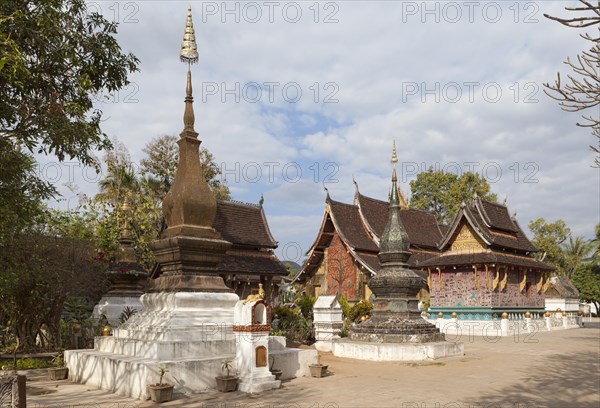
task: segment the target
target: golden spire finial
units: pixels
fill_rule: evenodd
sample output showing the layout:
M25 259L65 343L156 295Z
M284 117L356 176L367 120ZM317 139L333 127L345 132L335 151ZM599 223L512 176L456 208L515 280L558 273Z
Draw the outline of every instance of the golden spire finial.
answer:
M121 206L121 210L123 211L124 217L124 225L122 233L122 238L130 238L129 228L129 224L128 219L130 210L129 199L129 193L126 193L123 202Z
M398 161L396 150L395 139L393 142L393 146L391 162L394 165L399 162Z
M193 26L191 10L191 4L188 8L188 12L185 30L180 53L180 60L188 65L185 105L184 118L184 130L181 135L182 137L186 136L189 137L196 138L197 134L194 130L194 126L195 118L193 110L193 106L192 85L190 65L198 61L198 55Z
M198 56L197 48L194 31L192 19L191 8L191 4L188 7L188 12L184 34L180 52L180 58L182 62L193 63L198 62L199 54Z

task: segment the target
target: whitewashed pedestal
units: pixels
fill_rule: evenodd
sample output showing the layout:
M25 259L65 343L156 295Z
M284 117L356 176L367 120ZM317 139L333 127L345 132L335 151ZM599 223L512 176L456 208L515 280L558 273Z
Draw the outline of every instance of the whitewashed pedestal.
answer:
M328 352L332 351L333 340L338 339L343 326L342 308L336 296L319 296L316 301L313 307L313 322L315 330L315 337L316 341L314 345L318 351Z
M281 384L269 370L269 346L270 318L270 305L262 299L255 301L238 301L235 307L235 324L233 328L236 339L236 367L239 373L238 390L247 393L259 393L266 390L279 388Z
M232 360L235 355L235 338L232 329L234 318L234 307L239 298L235 293L187 292L161 292L145 294L140 298L144 311L133 316L123 325L113 331L113 336L95 337L94 350L65 350L65 361L69 371L69 379L76 382L89 384L122 395L144 399L148 398L146 385L158 382L158 369L164 366L168 371L163 380L175 385L175 392L191 394L216 388L215 377L221 374L221 365L224 360Z

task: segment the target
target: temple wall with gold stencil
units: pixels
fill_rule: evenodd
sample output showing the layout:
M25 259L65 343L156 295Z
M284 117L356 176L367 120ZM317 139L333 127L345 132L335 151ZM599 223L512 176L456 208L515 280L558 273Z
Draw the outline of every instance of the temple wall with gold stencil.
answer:
M544 307L544 295L536 290L536 286L543 272L525 270L522 268L518 268L514 267L507 267L507 274L508 278L505 289L501 291L497 287L492 306L503 307L509 306L522 307L526 306L539 308ZM521 290L520 288L525 277L525 284ZM505 273L501 270L501 276Z
M486 245L478 238L476 236L471 229L467 224L463 224L460 228L453 241L450 248L450 253L463 253L482 252L487 249Z
M543 290L537 291L536 286L543 272L536 271L529 271L525 274L523 270L519 271L516 267L483 265L471 265L471 269L464 266L458 267L440 268L440 272L436 271L431 271L430 285L431 305L436 308L444 308L460 310L462 308L480 308L484 307L493 308L501 307L514 308L544 308L544 302ZM523 290L519 290L524 278L525 276L525 284ZM440 286L440 275L442 284Z

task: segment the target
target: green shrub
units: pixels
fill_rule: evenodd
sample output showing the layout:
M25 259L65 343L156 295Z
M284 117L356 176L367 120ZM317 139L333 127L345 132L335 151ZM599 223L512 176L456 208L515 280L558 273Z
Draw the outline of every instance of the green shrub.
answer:
M300 309L300 311L303 317L312 320L313 316L313 307L316 300L315 296L306 295L302 295L296 299L295 303Z
M343 325L341 330L340 333L340 337L344 338L349 336L350 322L348 318L345 318L343 321Z
M342 294L339 299L339 302L342 308L343 318L347 318L349 314L350 308L351 308L344 294Z
M373 305L370 301L362 300L356 304L351 308L349 312L348 317L351 322L355 322L359 321L364 316L371 317L371 312L373 308Z
M299 308L293 308L281 305L272 308L273 326L272 335L282 335L292 341L308 344L314 340L312 320L303 316Z
M51 360L47 359L37 358L33 358L30 357L26 358L22 358L17 360L17 369L21 370L34 369L46 368L53 367ZM12 360L9 365L12 366Z

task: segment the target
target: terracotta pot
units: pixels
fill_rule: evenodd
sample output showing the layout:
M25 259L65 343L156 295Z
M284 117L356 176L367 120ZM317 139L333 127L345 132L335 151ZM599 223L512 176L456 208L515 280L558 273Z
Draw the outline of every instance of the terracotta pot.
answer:
M172 397L174 387L173 385L164 383L165 384L152 384L148 385L148 389L150 396L151 400L158 403L170 401Z
M221 392L230 392L235 391L237 387L238 377L236 376L217 376L216 379L217 386L217 390Z
M53 368L48 368L49 381L50 380L63 380L67 378L68 374L68 368L64 367L55 367Z
M320 378L325 376L327 371L328 366L327 365L317 364L310 364L309 367L311 374L312 377L315 377Z

